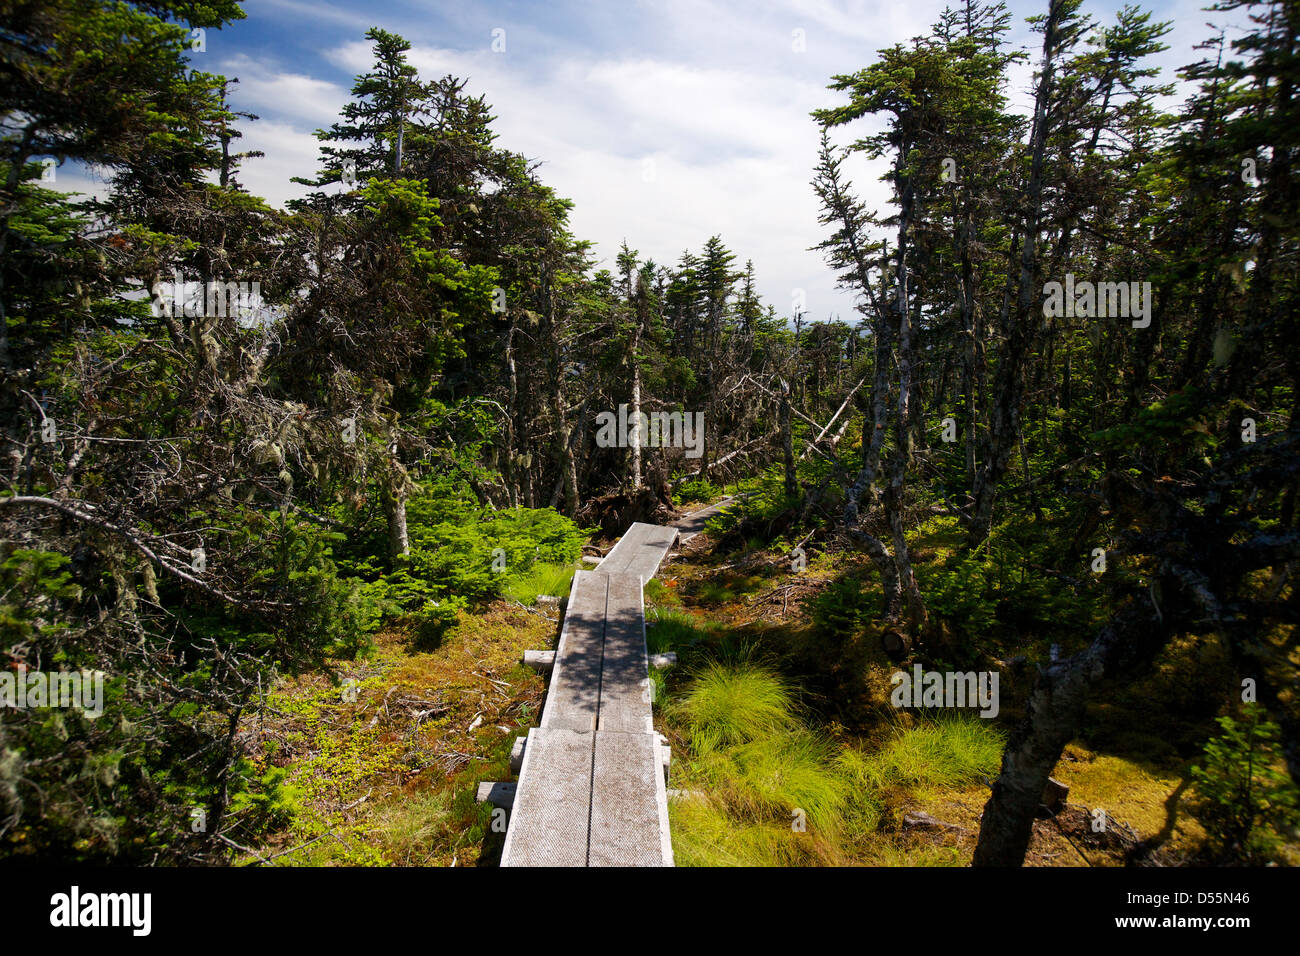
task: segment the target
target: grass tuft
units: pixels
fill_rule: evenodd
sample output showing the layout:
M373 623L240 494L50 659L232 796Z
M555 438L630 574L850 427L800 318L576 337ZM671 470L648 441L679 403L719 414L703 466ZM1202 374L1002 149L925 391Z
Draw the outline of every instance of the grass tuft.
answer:
M790 731L795 727L794 702L790 689L776 672L760 664L728 664L713 660L695 674L691 688L682 702L682 709L688 725L692 748L696 754L704 755L723 747L749 743L762 738Z
M648 652L652 654L690 649L706 639L705 631L698 626L689 613L672 608L656 607L648 610L646 615L647 625L646 633Z
M878 751L866 755L851 751L845 751L846 766L861 785L877 790L893 787L903 787L914 790L949 789L967 786L997 773L1005 742L1005 734L985 720L973 717L951 716L921 722L917 726L900 730Z
M560 564L536 563L529 570L506 582L502 594L508 599L526 605L533 605L539 595L550 595L562 599L569 594L575 570L574 566Z

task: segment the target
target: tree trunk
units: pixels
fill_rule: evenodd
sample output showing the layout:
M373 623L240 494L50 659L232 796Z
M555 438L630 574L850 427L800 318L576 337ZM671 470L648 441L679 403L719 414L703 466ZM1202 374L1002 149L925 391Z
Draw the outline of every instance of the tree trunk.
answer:
M1048 137L1048 107L1054 84L1053 77L1058 48L1058 28L1066 10L1060 2L1054 0L1049 6L1044 33L1044 62L1036 95L1031 142L1031 169L1026 191L1027 216L1020 250L1018 293L1014 308L1007 301L1006 346L998 365L995 400L989 416L988 452L977 475L973 495L975 503L969 539L972 546L980 545L991 532L994 499L998 485L1005 474L1019 434L1019 414L1024 388L1025 364L1039 325L1032 314L1041 296L1035 285L1040 225L1043 207L1044 165Z
M384 496L390 544L390 556L396 561L404 560L409 557L410 551L406 510L406 497L404 482L387 489ZM396 466L397 470L401 468L400 464ZM402 470L402 479L406 475Z
M643 325L644 289L639 287L637 295L636 312L636 327L631 342L629 353L629 359L632 369L631 402L628 419L632 422L633 433L629 436L630 480L633 489L641 489L643 482L642 445L646 438L640 431L641 413L641 367L639 351Z
M519 502L519 490L515 470L515 421L518 414L518 374L515 354L514 341L517 329L517 323L512 316L506 339L505 355L508 374L508 394L505 427L504 443L505 453L503 457L501 469L510 507L517 507Z
M779 415L779 419L784 467L784 489L787 497L792 499L798 494L798 489L793 451L790 400L790 385L782 379Z
M566 513L571 517L576 513L578 506L578 495L575 458L572 443L572 427L566 414L563 392L557 380L553 392L553 400L557 424L557 442L556 446L557 462L564 484Z
M1167 576L1156 590L1167 597L1159 610L1148 596L1134 599L1101 630L1089 648L1039 671L1022 722L1007 741L1000 772L982 815L979 837L972 866L1021 866L1032 836L1033 824L1043 792L1064 748L1083 725L1089 691L1102 680L1134 670L1140 663L1151 660L1164 646L1180 613L1178 581Z

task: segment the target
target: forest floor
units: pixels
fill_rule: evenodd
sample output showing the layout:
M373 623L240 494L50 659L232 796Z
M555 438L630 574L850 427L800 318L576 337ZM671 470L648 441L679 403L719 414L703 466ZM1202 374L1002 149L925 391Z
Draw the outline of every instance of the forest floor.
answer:
M903 712L890 705L890 675L904 666L887 659L870 625L836 626L833 597L846 580L867 589L867 566L851 553L823 552L795 573L786 554L760 549L720 550L716 533L687 541L645 588L650 651L676 650L681 664L667 673L654 672L656 724L672 743L670 814L677 865L967 865L973 852L982 809L1029 678L1003 680L1001 710L996 719ZM238 862L283 865L496 865L504 836L504 813L473 802L478 782L514 779L507 765L512 742L537 722L545 680L520 664L524 649L554 647L561 608L498 601L479 616L467 614L434 645L396 628L381 634L368 658L336 662L339 684L322 675L284 680L271 696L269 713L242 726L243 741L263 766L287 769L297 807L288 826L241 855ZM1169 746L1148 711L1162 703L1139 687L1092 712L1088 738L1070 744L1054 776L1071 788L1064 809L1038 821L1026 863L1034 866L1192 863L1205 836L1188 805L1189 755ZM942 551L942 542L917 541L918 573ZM1176 685L1179 650L1175 650L1152 686Z

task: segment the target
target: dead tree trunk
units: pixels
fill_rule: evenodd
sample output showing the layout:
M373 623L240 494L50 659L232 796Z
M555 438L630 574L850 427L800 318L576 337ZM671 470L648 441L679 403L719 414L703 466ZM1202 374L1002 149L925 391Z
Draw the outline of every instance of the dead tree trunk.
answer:
M779 409L779 419L784 467L784 489L787 498L794 498L798 493L792 437L790 398L790 385L782 379L781 384L781 395Z
M409 487L409 479L405 469L396 458L396 443L395 439L390 447L387 480L383 495L389 535L390 555L395 561L405 560L410 555L406 504Z
M635 325L629 348L628 356L632 373L630 419L633 424L634 431L629 441L630 469L631 486L635 489L642 488L643 481L642 447L648 436L641 434L641 359L640 354L641 340L648 323L649 293L644 276L638 273L635 300Z

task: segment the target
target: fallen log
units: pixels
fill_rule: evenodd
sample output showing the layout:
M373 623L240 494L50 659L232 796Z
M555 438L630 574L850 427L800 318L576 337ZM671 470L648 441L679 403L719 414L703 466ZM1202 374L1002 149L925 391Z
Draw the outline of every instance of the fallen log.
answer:
M938 829L950 832L964 833L969 832L968 828L938 820L925 812L916 811L905 813L903 820L903 829Z

